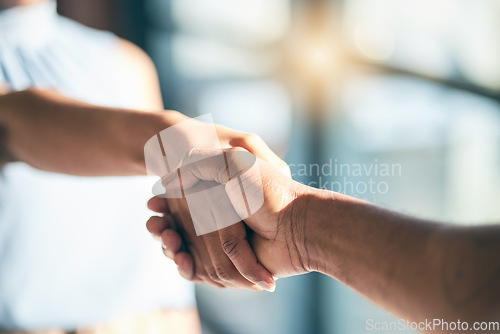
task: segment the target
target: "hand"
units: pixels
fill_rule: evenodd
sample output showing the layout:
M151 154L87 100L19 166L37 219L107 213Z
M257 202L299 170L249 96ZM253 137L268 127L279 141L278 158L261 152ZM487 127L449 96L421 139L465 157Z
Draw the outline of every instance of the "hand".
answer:
M148 230L162 240L165 255L175 261L179 268L180 274L187 279L197 282L205 282L217 287L233 287L237 288L272 291L275 287L274 280L271 275L257 260L246 238L246 229L243 223L238 223L221 230L197 237L184 200L163 199L155 196L148 205L151 210L163 214L164 217L151 217L147 224ZM290 169L281 159L276 156L258 136L243 133L219 126L217 126L217 132L223 147L237 146L244 147L276 167L283 175L290 176ZM236 240L237 247L232 247ZM236 251L239 256L233 256Z
M247 160L241 153L248 155L251 153L236 149L230 149L226 151L227 159L233 170L238 170L240 174L233 177L240 176L245 179L245 193L250 194L257 193L262 188L264 196L264 204L256 213L245 219L245 223L251 228L249 235L250 240L259 262L265 266L274 277L283 277L305 273L313 270L314 265L305 245L306 233L305 216L306 212L304 200L310 191L315 191L290 179L272 165L261 159L256 160L261 171L258 176L262 180L256 180L254 175L248 175L244 173L244 164L240 162ZM212 158L215 154L213 150L204 150L198 149L191 152L192 160L200 162L185 167L181 165L184 187L195 186L197 182L212 181L224 183L219 176L225 174L226 168L215 162ZM181 240L169 234L163 238L166 246L177 261L180 272L185 272L190 270L192 259L185 256L183 252L178 252L181 246ZM234 237L224 248L229 259L240 261L253 261L253 258L244 258L239 250L240 240ZM238 196L239 188L226 182L225 190L232 203ZM160 205L158 199L154 199L149 203L153 206ZM171 216L167 214L165 218L170 221ZM253 183L256 189L251 189ZM224 233L222 228L218 233ZM252 179L256 181L249 183Z
M274 277L282 277L314 271L319 271L336 279L400 318L420 322L438 313L445 322L464 317L468 322L498 319L498 280L489 279L498 267L493 264L498 258L500 228L493 225L467 227L448 225L407 216L381 208L367 202L344 195L310 188L290 180L267 162L257 159L258 169L249 167L248 152L235 149L226 150L221 164L220 150L195 149L190 152L191 162L180 166L183 189L192 189L210 181L224 184L224 189L233 209L242 217L246 215L241 209L241 193L246 194L249 204L260 191L265 196L262 208L243 220L253 231L248 235L259 262L267 268ZM174 184L171 175L164 178L164 185L168 192ZM466 303L462 297L464 290L470 292ZM457 280L457 273L472 272L475 275L459 275ZM229 258L237 257L237 253L228 252ZM227 182L225 175L229 169L231 176ZM443 280L450 283L443 287Z

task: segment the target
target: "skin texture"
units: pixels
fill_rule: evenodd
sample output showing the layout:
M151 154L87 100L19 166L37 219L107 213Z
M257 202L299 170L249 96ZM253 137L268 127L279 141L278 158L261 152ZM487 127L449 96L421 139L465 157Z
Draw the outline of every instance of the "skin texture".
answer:
M428 319L443 319L447 321L468 321L470 326L476 321L498 321L500 314L500 225L471 226L467 227L422 220L387 210L349 196L304 186L288 178L264 161L259 161L265 199L264 207L244 221L251 230L251 243L259 261L275 276L283 277L315 271L331 276L355 290L371 301L399 317L413 321L424 321ZM217 180L217 174L222 171L211 172L210 166L199 162L192 172L201 182ZM165 244L177 262L176 254L182 242L171 230ZM159 211L156 206L160 199L155 198L150 201L150 206ZM190 261L178 263L180 270L190 270L183 267ZM166 220L170 219L167 208L162 207Z

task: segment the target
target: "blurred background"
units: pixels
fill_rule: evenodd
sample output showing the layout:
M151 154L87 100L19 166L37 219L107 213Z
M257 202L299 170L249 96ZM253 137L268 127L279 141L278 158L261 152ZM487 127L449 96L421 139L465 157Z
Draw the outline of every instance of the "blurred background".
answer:
M294 178L305 183L351 194L387 207L423 217L468 224L500 221L500 2L493 0L376 0L211 0L59 0L59 12L93 27L111 30L143 47L156 62L166 108L179 110L190 116L211 113L217 123L258 134L291 165ZM333 280L315 273L304 276L279 280L276 293L252 293L197 287L197 299L205 333L229 334L250 333L364 333L366 320L391 321L392 317ZM353 172L357 165L365 167L362 173ZM344 172L335 171L335 166L345 166ZM396 167L383 174L384 166ZM376 189L367 189L371 182Z

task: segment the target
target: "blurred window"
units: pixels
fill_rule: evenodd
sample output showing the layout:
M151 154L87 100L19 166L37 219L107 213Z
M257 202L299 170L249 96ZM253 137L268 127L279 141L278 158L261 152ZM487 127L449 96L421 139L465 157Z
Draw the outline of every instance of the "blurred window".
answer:
M382 64L437 77L446 80L465 81L483 88L500 91L500 20L500 2L493 0L479 0L475 1L459 0L443 0L439 1L425 0L400 1L394 0L366 1L362 0L344 0L344 27L347 38L353 50L366 59Z

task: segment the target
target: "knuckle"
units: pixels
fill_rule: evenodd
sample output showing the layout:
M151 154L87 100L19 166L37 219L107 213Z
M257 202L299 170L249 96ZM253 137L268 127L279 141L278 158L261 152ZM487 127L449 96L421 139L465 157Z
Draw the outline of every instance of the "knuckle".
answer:
M205 281L205 282L210 280L210 278L207 272L203 271L204 272L197 272L196 275L199 280L204 281Z
M219 277L217 272L215 268L211 268L207 269L207 274L206 274L209 279L215 281L215 282L219 282L221 279Z
M231 167L230 169L231 162L228 162L228 165L225 164L225 162L223 166L221 163L217 169L217 173L215 178L217 182L224 184L225 183L228 181L228 172L230 175L231 171Z
M254 133L249 133L244 136L244 140L248 143L255 143L262 140L261 139L260 136Z
M191 148L183 154L181 161L182 166L183 165L186 165L190 163L198 153L199 150L195 148Z
M233 259L237 257L239 252L239 239L234 236L229 236L231 237L227 237L222 243L222 246L223 250L227 256L231 259Z
M208 280L203 277L199 275L194 275L190 278L186 278L185 276L182 276L192 282L197 283L206 283L207 281Z
M222 266L217 266L216 265L215 270L219 278L224 281L233 281L237 278L237 274L234 269L230 268L231 267L220 265Z

